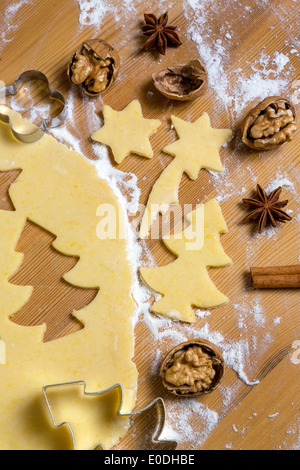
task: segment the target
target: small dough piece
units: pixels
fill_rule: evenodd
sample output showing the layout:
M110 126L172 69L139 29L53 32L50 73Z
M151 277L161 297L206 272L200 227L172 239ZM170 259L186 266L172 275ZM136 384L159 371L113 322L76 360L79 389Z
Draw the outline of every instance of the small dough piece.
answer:
M163 238L165 244L178 258L172 263L166 266L155 268L141 268L140 272L143 279L150 288L164 297L160 300L154 303L151 310L156 313L187 322L195 322L196 318L192 307L203 308L213 308L228 302L228 298L217 289L207 273L207 267L222 267L233 263L224 251L220 242L220 233L226 233L228 230L219 205L216 200L212 199L189 214L187 218L190 224L183 232ZM197 223L197 217L201 216L204 207L203 227ZM204 231L203 239L199 229ZM192 224L194 228L192 232L190 228ZM194 232L194 239L190 236Z
M140 238L144 239L149 236L150 228L159 213L164 215L172 204L177 204L179 187L183 173L187 173L193 181L197 178L201 167L222 173L223 169L219 153L220 148L232 135L231 129L215 129L211 127L209 115L205 113L193 123L187 122L175 116L170 117L179 137L177 141L164 148L164 152L169 153L175 157L168 167L164 170L154 185L150 194L146 209L142 221L140 231Z
M6 364L0 364L0 450L69 450L71 444L70 433L65 426L58 429L54 428L41 388L46 385L85 380L88 392L102 391L120 382L124 390L123 413L131 412L135 404L137 381L137 371L132 359L134 351L134 335L132 321L136 306L132 298L132 267L129 261L127 240L123 237L112 239L100 239L97 235L98 220L97 211L102 205L114 208L118 233L126 233L123 211L114 192L105 180L100 179L93 165L79 153L70 150L46 133L39 141L32 144L23 144L14 139L8 125L0 122L0 171L23 170L10 188L9 194L16 211L0 210L0 337L6 346ZM91 303L73 314L84 326L81 330L56 340L43 343L45 325L26 327L15 324L9 319L28 301L33 287L14 285L8 281L21 266L23 255L14 250L28 219L56 236L53 247L64 254L80 258L75 267L64 275L65 281L79 287L100 289L97 295ZM85 418L85 409L79 405L72 408L72 420L77 423L75 441L77 450L89 450L101 443L107 450L115 445L126 431L129 422L128 418L115 417L115 409L113 405L100 411L94 410L100 418L88 422ZM52 406L68 418L69 414L68 398L60 397L59 393L53 398ZM20 120L20 116L8 110L14 120ZM106 426L111 417L113 426ZM101 421L101 416L105 416L105 421Z
M161 125L161 121L154 119L147 119L143 118L141 105L138 100L133 100L123 111L114 111L110 106L106 105L103 108L104 122L104 126L94 133L91 138L96 141L106 145L111 148L114 158L117 163L121 163L125 157L132 153L138 154L147 158L152 158L153 152L149 139Z

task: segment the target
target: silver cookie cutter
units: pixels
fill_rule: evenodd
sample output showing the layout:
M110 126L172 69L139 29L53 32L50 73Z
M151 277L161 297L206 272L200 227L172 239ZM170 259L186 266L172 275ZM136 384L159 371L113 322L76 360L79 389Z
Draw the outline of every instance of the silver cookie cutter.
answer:
M44 133L47 128L53 128L59 126L63 121L66 102L64 96L57 90L51 89L49 81L45 74L36 70L24 71L21 75L20 74L13 84L4 86L0 88L0 97L2 93L5 96L15 96L24 82L35 80L41 81L45 83L49 92L49 97L54 100L60 101L62 108L61 112L56 116L52 118L43 119L40 126L35 126L37 129L30 133L22 133L15 130L9 116L0 112L0 120L10 126L12 132L16 139L23 143L34 143L43 137Z
M75 450L75 437L71 425L66 421L60 423L56 423L50 403L47 396L47 389L57 387L63 387L75 385L83 385L83 391L85 396L100 396L111 392L116 389L119 391L119 404L116 415L122 417L134 417L148 411L156 405L158 410L157 417L157 424L155 432L151 439L153 444L170 444L170 450L176 450L179 442L170 440L161 440L160 437L164 429L166 417L166 412L164 400L160 397L156 398L144 408L135 412L127 413L120 413L123 405L124 390L122 384L116 384L109 388L98 392L87 392L86 388L87 386L84 380L78 381L47 385L43 387L43 392L50 414L53 424L57 429L65 425L67 426L70 432L72 440L72 450ZM100 443L92 450L106 450Z

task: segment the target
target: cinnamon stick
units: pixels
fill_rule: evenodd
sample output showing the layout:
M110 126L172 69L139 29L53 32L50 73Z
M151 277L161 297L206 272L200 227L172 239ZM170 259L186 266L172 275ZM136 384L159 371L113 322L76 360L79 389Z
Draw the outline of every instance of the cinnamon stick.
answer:
M256 267L252 267L250 271L251 273L253 288L300 288L300 265L290 265L290 266Z

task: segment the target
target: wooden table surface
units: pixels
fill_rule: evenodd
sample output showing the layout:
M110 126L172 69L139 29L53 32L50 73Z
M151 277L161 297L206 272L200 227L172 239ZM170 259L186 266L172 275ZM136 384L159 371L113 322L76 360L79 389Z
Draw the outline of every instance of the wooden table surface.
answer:
M293 141L280 149L258 154L247 149L240 143L238 131L242 118L259 100L261 89L249 100L249 90L241 85L239 99L225 105L218 91L215 75L210 76L209 88L204 96L191 103L175 103L161 97L151 84L151 74L168 66L203 55L204 62L208 60L208 49L215 52L216 66L225 72L220 75L219 91L230 81L242 79L245 86L256 72L259 62L261 76L266 80L286 80L282 93L299 102L299 92L293 88L300 72L296 38L299 31L299 2L291 0L189 1L129 2L114 0L97 3L116 7L106 14L100 25L85 25L80 10L85 2L73 0L25 0L21 2L2 0L0 7L0 79L9 84L23 71L30 69L41 70L47 75L52 87L61 91L72 108L72 118L64 125L78 142L85 157L97 159L89 138L94 127L92 112L100 116L103 103L121 111L132 99L140 99L145 117L162 119L162 127L151 139L155 156L151 160L131 155L120 165L110 163L124 173L135 173L141 194L140 203L145 205L153 184L172 158L160 150L176 136L170 129L170 114L192 122L205 111L209 113L214 127L234 129L234 139L220 152L226 169L222 178L217 178L202 169L197 180L191 181L185 174L180 185L180 204L195 204L220 195L220 204L230 232L222 237L223 247L234 263L228 268L209 270L211 278L230 299L228 304L199 316L195 325L180 325L175 321L171 327L159 330L156 316L142 312L135 328L136 344L134 360L139 370L137 410L159 395L165 399L167 411L167 428L179 432L179 448L208 450L227 449L258 450L299 449L299 366L295 363L292 344L300 339L299 322L299 290L275 290L253 291L249 283L249 270L251 266L299 264L300 138L298 133ZM91 301L96 292L72 288L62 281L61 276L72 268L76 261L57 253L51 248L52 236L28 221L17 247L25 256L23 265L13 279L16 284L35 285L35 293L29 304L16 314L13 321L25 325L47 322L46 341L74 332L80 326L71 316L72 310ZM219 388L199 401L179 400L166 393L157 374L159 362L180 337L197 337L199 333L216 339L225 350L227 359L225 375ZM66 66L74 50L87 38L100 36L119 50L122 64L117 83L101 98L90 100L69 84L66 74ZM293 221L258 237L251 225L239 223L245 214L240 199L249 195L258 182L265 188L277 179L283 183L283 196L288 198ZM171 23L177 25L183 46L169 49L164 57L139 51L143 42L139 29L144 12L162 13L168 9ZM174 258L159 239L146 242L144 263L147 264L147 249L158 266L171 262ZM7 191L19 172L2 172L0 176L0 209L14 210ZM289 59L280 76L263 72L262 58L278 58L278 53ZM121 441L117 449L138 449L138 439L148 427L146 419ZM191 38L191 28L198 28L193 21L201 5L205 7L198 19L203 28L202 50ZM54 295L45 302L45 288L48 282L55 286ZM206 64L209 72L214 70L211 62ZM201 39L194 34L193 38L200 44ZM158 334L152 332L157 326Z

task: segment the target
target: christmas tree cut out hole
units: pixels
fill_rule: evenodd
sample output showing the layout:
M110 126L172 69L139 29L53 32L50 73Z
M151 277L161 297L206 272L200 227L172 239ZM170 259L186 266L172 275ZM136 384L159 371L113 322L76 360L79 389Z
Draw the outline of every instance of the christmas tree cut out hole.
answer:
M29 300L18 312L11 316L10 320L19 325L30 326L46 324L46 330L43 341L46 342L76 332L84 327L72 314L74 310L78 311L92 302L98 293L98 289L88 289L74 286L68 283L63 279L63 275L72 269L78 263L78 258L64 255L53 248L52 244L56 237L27 219L24 229L17 245L16 251L24 254L23 262L18 271L10 280L11 284L33 287L33 292Z
M0 172L0 210L4 210L15 211L15 208L9 194L9 189L11 185L19 176L21 172L21 170L14 170L10 171Z

